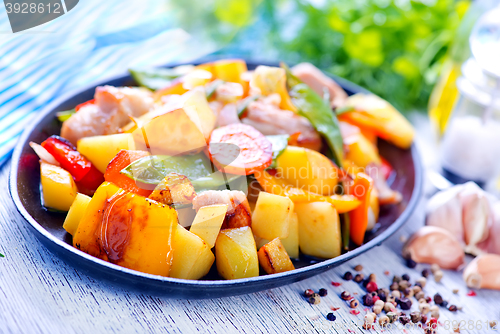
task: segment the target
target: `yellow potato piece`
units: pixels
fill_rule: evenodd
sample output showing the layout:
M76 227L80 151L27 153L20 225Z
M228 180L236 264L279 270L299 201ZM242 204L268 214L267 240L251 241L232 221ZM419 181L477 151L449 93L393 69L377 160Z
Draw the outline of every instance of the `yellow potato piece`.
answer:
M135 194L127 192L108 182L104 182L96 191L87 208L79 224L73 239L73 246L91 255L127 268L151 274L168 276L172 260L172 240L178 225L176 211L168 206Z
M255 235L262 238L270 240L277 238L287 238L289 235L289 229L291 217L293 215L294 203L287 197L272 194L262 191L259 194L252 216L252 229Z
M71 206L63 224L63 227L69 234L74 235L80 222L80 221L84 214L91 200L89 196L79 193L77 193L76 197Z
M290 257L290 258L295 259L299 259L299 236L298 217L296 213L294 212L290 220L289 233L289 237L280 240L285 249ZM254 238L256 243L257 249L259 249L266 244L270 242L268 239L260 238L254 234Z
M40 165L41 176L42 194L43 204L45 207L67 212L70 208L77 194L77 187L70 173L60 167L43 162L41 162Z
M269 274L278 273L288 271L295 269L291 261L289 256L281 242L279 238L275 238L270 242L261 247L258 252L258 256L259 262L263 269Z
M313 202L309 203L304 203L296 204L295 211L298 215L299 235L299 242L300 250L305 254L322 258L332 258L340 255L341 251L341 241L339 217L337 211L332 204L325 202Z
M225 217L228 207L227 203L222 205L213 205L201 207L198 211L193 222L189 231L193 233L203 239L210 248L214 247L216 240Z
M278 175L288 183L297 188L320 195L333 195L338 182L338 172L333 162L319 152L305 148L293 146L288 146L276 160Z
M132 135L128 133L123 133L121 134L117 134L97 136L87 137L80 139L77 143L77 150L95 165L94 166L101 172L105 173L107 167L110 161L117 155L120 150L135 150Z
M170 271L170 277L186 279L200 279L208 273L215 259L210 247L199 237L179 225L176 230L172 245L173 253L173 259Z
M222 230L217 239L215 247L216 253L216 263L219 274L226 279L237 279L241 278L254 277L259 275L259 266L257 252L255 242L250 227L241 227Z
M364 136L361 134L357 134L349 137L348 138L345 143L348 147L345 154L345 159L353 162L356 166L365 168L367 166L371 163L374 163L380 166L381 162L377 147Z

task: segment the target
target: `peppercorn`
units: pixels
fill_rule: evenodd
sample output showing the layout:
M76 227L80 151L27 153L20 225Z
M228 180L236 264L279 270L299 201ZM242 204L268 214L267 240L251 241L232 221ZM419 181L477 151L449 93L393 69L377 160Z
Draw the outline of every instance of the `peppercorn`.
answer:
M399 300L399 306L400 306L402 310L410 310L412 303L413 302L409 299L404 297Z
M399 317L399 320L400 322L403 326L407 324L411 321L409 317L405 315L403 315Z
M429 319L428 326L431 328L435 329L437 328L438 320L437 318L432 317Z
M430 311L430 305L426 303L421 303L423 304L419 304L419 309L421 314L428 314Z
M421 286L416 285L411 288L413 290L414 294L418 294L417 293L422 291L422 290Z
M395 296L391 295L388 295L387 298L387 302L392 303L396 302L395 301Z
M458 309L456 305L450 305L449 310L449 311L454 312L456 312Z
M437 319L438 319L440 315L438 306L435 305L430 308L431 317Z
M395 297L396 298L400 298L401 296L401 295L400 291L396 290L395 290L391 292L391 295Z
M389 289L392 291L397 290L399 290L399 284L395 282L391 284Z
M381 301L385 302L387 301L387 297L385 293L386 292L380 291L378 293L378 297L379 297Z
M436 293L433 298L435 304L438 305L442 303L443 301L443 300L442 296L438 293Z
M348 300L352 299L352 298L351 294L347 291L343 291L340 296L340 298L344 300Z
M411 312L410 315L411 320L413 323L417 323L421 321L421 316L420 312L414 311L416 312Z
M420 291L418 292L414 295L416 299L420 302L421 299L424 299L425 302L425 293L422 291Z
M495 328L496 327L498 322L495 320L489 322L489 325L491 328Z
M387 316L381 316L379 319L379 324L381 327L385 327L390 321L389 317Z
M370 274L368 278L370 282L376 282L376 274L372 273L373 274Z
M359 306L359 302L355 299L351 299L349 303L349 306L352 308L357 308Z
M441 270L439 270L434 273L434 278L435 282L439 283L442 279L444 274L443 273Z
M386 296L390 294L390 290L386 288L379 288L378 292L380 296L381 292L382 293L386 295Z
M413 290L409 288L406 288L403 292L404 295L408 298L410 298L414 296Z
M448 302L444 300L443 301L440 305L442 307L446 308L448 306Z
M363 266L361 265L356 265L354 268L355 271L359 271L358 272L363 270Z
M365 315L364 320L364 324L371 325L375 321L375 317L370 313L369 313Z
M426 302L429 303L433 302L432 301L432 298L429 296L426 297Z
M402 280L400 276L395 275L393 278L393 283L398 283Z
M459 289L454 289L451 291L455 294L458 294L459 293Z
M421 323L424 324L427 322L427 315L423 314L421 314Z
M375 291L369 293L373 296L372 297L378 296L378 293Z
M394 312L389 312L386 314L389 319L390 323L396 322L394 321L397 319L398 315Z
M311 289L306 289L304 292L304 297L308 297L307 298L311 297L314 293L315 292Z
M353 274L349 271L348 271L344 273L343 278L343 279L348 281L353 279Z
M310 297L309 298L309 303L315 305L320 303L321 301L319 294L315 293Z
M332 313L331 312L326 315L327 320L331 321L335 321L336 320L336 316Z
M401 280L403 281L399 282L399 290L401 291L405 291L403 290L409 287L409 282L406 280Z
M371 293L372 292L374 292L378 290L378 286L377 285L374 281L370 281L366 286L366 290Z
M378 305L374 305L372 310L373 310L374 313L378 315L379 314L381 313L383 309L382 306Z
M425 277L421 277L417 279L417 283L419 283L420 287L423 288L426 286L427 279Z
M403 274L402 276L402 280L404 280L408 282L410 281L410 278L408 274Z
M321 288L318 293L319 293L320 296L323 297L327 295L328 293L328 292L325 288Z
M435 272L441 269L439 265L437 264L432 264L430 268L431 271L434 275L435 273Z
M419 300L418 298L418 303L421 304L427 304L427 302L425 298L420 298Z
M366 306L370 306L369 307L373 305L374 304L372 295L371 294L367 294L362 297L363 304Z
M407 267L412 269L416 267L417 263L413 260L410 258L406 260L406 265Z
M376 296L372 296L372 298L374 305L377 301L381 301L379 296L377 294Z
M417 282L413 285L416 286L417 286L421 288L422 289L423 288L421 284L422 283Z
M364 275L362 274L358 274L354 277L354 281L358 283L361 283L363 281L364 277Z
M430 270L426 268L426 270L425 268L422 272L422 276L426 278L430 275L431 271Z
M424 329L424 334L434 334L436 333L435 329L434 329L427 327L425 328Z
M362 284L365 289L367 285L370 281L369 278L367 278L363 280L362 283Z

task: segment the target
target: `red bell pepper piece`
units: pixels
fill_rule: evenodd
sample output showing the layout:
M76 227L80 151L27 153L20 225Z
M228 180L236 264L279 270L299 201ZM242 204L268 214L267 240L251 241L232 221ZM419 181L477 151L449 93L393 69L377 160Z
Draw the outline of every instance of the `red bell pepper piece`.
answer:
M104 183L104 177L90 161L78 152L74 146L67 140L58 136L53 135L40 144L61 164L61 167L68 171L73 177L75 181L89 191L92 191L98 188L103 181Z
M93 104L95 103L95 99L93 99L88 101L87 101L76 106L75 108L75 112L77 112L83 107L88 105Z
M379 169L383 176L386 181L394 170L392 166L387 160L382 157L380 157L382 163Z
M349 187L348 192L362 202L357 208L349 212L350 226L350 236L352 241L357 245L361 245L363 242L368 223L368 212L370 205L370 197L374 182L369 176L363 173L358 173L353 181L353 184Z

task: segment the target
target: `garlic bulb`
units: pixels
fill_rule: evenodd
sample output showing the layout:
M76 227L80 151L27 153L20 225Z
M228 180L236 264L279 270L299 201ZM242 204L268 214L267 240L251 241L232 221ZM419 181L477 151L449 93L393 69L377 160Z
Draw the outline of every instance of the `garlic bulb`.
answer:
M478 244L478 248L487 253L500 254L500 200L492 205L493 218L491 225L489 229L489 235L487 239L482 243Z
M480 289L480 288L500 290L500 255L492 254L483 254L475 258L464 270L463 277L468 287Z
M419 263L424 263L437 264L444 269L456 269L463 264L465 255L461 243L447 230L443 228L434 226L424 226L414 233L406 243L403 249L403 256L407 258L409 257L413 260Z
M457 241L464 242L464 231L462 221L462 207L459 194L463 187L459 185L437 193L428 200L426 211L426 225L440 227L447 230L459 240Z

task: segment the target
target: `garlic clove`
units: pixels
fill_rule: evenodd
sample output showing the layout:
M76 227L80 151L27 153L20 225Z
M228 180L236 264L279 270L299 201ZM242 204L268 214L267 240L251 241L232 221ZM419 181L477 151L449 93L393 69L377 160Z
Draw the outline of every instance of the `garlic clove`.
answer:
M463 185L457 185L445 190L437 193L432 197L431 197L427 203L426 212L426 225L440 227L446 229L462 243L464 243L464 231L462 221L462 205L459 196L460 191L463 189Z
M489 201L484 191L476 184L472 182L469 182L463 185L463 189L460 191L459 196L462 207L462 218L464 233L464 238L466 245L465 252L477 255L483 252L478 248L478 244L486 240L489 234L489 226L492 224L493 216Z
M465 255L461 245L454 235L444 228L433 226L424 226L412 235L403 248L403 257L409 257L419 263L424 263L437 264L444 269L456 269L463 264Z
M463 277L468 287L480 289L482 288L500 290L500 255L494 254L484 254L476 257L464 270Z
M494 203L492 207L493 217L492 224L490 227L488 239L483 242L477 245L481 250L488 253L499 254L500 256L500 200L499 202Z

